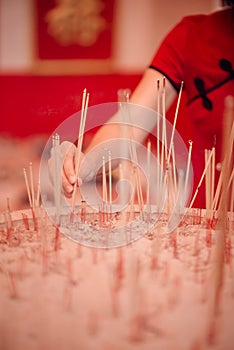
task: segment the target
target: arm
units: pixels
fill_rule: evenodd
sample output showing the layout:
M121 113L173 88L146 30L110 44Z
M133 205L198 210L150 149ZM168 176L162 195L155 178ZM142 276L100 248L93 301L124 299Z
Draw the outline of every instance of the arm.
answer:
M156 84L158 79L162 81L163 75L155 70L148 68L145 72L140 82L132 94L130 98L130 103L136 104L150 108L156 110L157 106L157 93ZM120 128L115 127L117 126L109 125L107 123L98 130L89 146L87 147L86 152L90 151L94 146L108 139L116 138L121 136ZM166 110L170 106L174 99L176 95L176 91L168 81L166 81ZM135 139L140 142L145 138L145 135L137 131L133 134ZM116 116L113 116L109 121L114 121Z
M131 103L136 104L150 108L156 110L157 106L157 80L163 81L163 75L154 69L148 68L145 72L140 82L132 94L130 101ZM76 147L72 146L65 159L63 167L63 174L62 178L63 188L65 192L68 196L71 195L75 181L75 171L74 162L75 148ZM85 151L88 153L92 148L101 143L109 139L113 139L121 137L121 131L119 126L106 123L99 129L93 138L91 142ZM167 79L166 82L166 109L168 109L175 98L177 93L173 87ZM146 136L144 132L138 129L134 131L134 139L141 143L144 140ZM114 116L110 118L110 122L115 120L116 116L115 114Z

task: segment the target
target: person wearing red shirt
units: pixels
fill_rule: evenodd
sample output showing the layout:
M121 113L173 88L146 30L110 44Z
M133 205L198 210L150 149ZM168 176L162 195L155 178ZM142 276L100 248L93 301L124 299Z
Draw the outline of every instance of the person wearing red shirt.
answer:
M175 91L179 92L181 81L183 81L187 99L183 112L183 118L189 118L192 126L193 154L192 158L193 162L195 179L195 185L199 180L204 168L204 150L215 147L217 163L220 161L222 140L222 123L224 111L224 101L226 96L230 95L234 95L234 8L231 6L220 11L214 12L209 15L194 15L183 18L165 38L152 60L150 68L164 75L173 87ZM199 203L205 202L201 197Z
M168 34L162 42L140 82L130 97L130 102L157 110L157 96L156 81L166 78L166 109L170 108L178 93L180 84L183 80L187 99L183 118L189 118L192 126L193 155L192 159L196 186L204 168L204 150L216 146L217 162L221 162L220 155L224 101L228 95L234 96L234 0L223 1L225 8L207 15L194 15L183 18ZM74 168L74 146L65 158L63 169L63 188L66 195L71 196L76 179ZM119 130L106 124L98 130L88 148L87 152L97 144L104 141L108 134L108 138L114 138L119 136ZM199 193L196 205L204 208L204 193ZM88 174L83 174L84 179Z

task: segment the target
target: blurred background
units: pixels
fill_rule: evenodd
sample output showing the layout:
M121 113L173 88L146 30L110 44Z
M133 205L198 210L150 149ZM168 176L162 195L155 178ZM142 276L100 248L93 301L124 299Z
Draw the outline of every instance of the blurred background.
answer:
M9 203L12 210L28 208L27 194L24 182L23 168L27 169L31 161L36 182L37 180L41 153L48 137L62 121L80 109L82 92L85 87L90 93L90 105L117 101L118 89L134 89L164 36L183 16L195 13L208 13L218 9L220 4L218 0L51 0L0 0L0 111L1 115L0 132L0 210L5 210Z

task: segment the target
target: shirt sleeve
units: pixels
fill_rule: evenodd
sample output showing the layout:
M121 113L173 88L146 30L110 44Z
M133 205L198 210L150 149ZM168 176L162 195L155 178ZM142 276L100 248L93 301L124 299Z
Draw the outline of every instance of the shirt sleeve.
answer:
M179 91L179 87L181 83L184 79L184 62L186 58L186 44L188 33L189 17L184 17L166 36L160 45L157 51L150 64L150 68L154 69L162 73L171 83L176 90Z

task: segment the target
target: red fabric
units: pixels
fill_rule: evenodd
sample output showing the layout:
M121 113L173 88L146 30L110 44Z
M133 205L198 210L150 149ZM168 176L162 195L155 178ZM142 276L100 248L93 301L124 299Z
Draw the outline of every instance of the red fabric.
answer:
M152 60L151 65L165 74L177 89L183 79L189 100L199 93L194 84L195 77L202 77L205 82L205 89L208 90L228 77L229 73L220 68L219 63L220 59L225 58L234 65L234 9L230 8L225 10L215 12L210 15L197 15L185 17L166 37Z
M1 115L0 132L19 137L23 137L37 133L46 133L50 134L63 120L81 109L81 103L83 90L85 87L90 94L89 106L107 102L113 102L117 101L117 90L123 88L129 88L133 91L142 76L138 75L116 75L73 76L0 76L0 95Z
M227 95L234 94L234 9L228 9L216 12L211 15L198 15L186 17L168 34L152 61L151 65L169 78L176 89L183 80L188 100L187 117L190 118L194 126L194 141L200 145L200 149L209 148L213 147L214 143L214 137L220 145L220 133L222 126L222 119L224 107L224 99ZM213 104L211 109L204 108L203 99L195 84L197 78L202 79L204 84L205 96ZM224 59L230 63L230 72L220 67L220 61Z
M217 161L220 161L222 140L222 123L224 108L224 100L226 96L234 94L234 9L230 8L215 12L210 15L197 15L185 17L165 38L151 63L151 67L163 73L171 82L177 91L182 80L183 81L188 100L183 116L191 121L192 131L191 138L193 141L193 163L195 171L195 183L197 184L200 179L204 166L204 149L211 149L215 144Z

